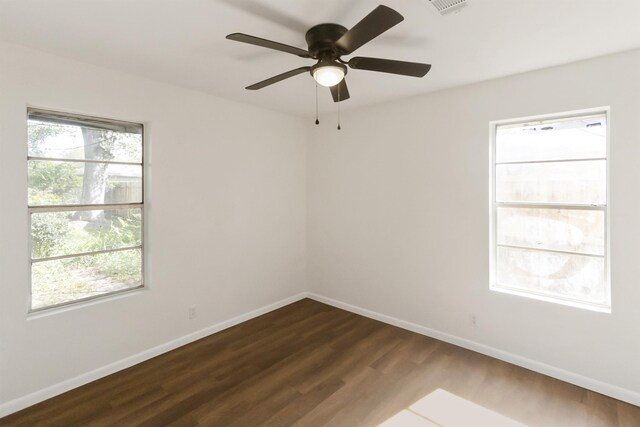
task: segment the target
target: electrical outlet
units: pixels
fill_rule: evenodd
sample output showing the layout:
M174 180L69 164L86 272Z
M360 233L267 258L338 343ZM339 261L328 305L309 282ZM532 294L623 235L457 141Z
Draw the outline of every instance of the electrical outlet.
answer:
M478 325L477 324L477 316L474 314L472 314L470 320L471 320L471 324L474 326Z
M192 320L196 318L197 317L197 313L196 306L190 306L188 310L188 316L189 320Z

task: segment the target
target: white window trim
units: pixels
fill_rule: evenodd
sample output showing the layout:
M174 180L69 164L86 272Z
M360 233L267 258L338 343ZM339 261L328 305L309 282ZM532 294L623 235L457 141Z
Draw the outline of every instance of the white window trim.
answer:
M102 117L92 116L84 114L51 109L42 109L37 107L27 106L27 121L30 111L72 116L80 119L95 120L101 122L111 122L125 125L128 124L141 127L141 159L140 163L49 158L27 155L27 160L44 160L87 163L98 163L117 164L141 166L142 180L142 199L140 203L125 203L86 205L82 204L70 205L40 206L27 206L28 219L27 223L28 231L28 280L27 313L28 319L35 319L55 313L62 312L108 300L117 299L127 295L134 295L149 288L146 281L147 274L146 251L147 230L146 221L146 184L147 166L145 162L146 142L146 124ZM33 213L54 212L76 210L114 209L115 208L141 208L141 242L140 246L93 252L88 254L107 253L140 248L141 252L141 285L131 288L118 290L107 293L34 309L32 307L32 267L34 263L55 259L68 257L69 256L52 257L35 261L31 258L33 252L31 218ZM75 254L72 256L81 256L87 254Z
M612 312L610 268L610 181L610 136L611 122L610 107L595 108L548 114L493 121L489 122L489 138L490 142L489 165L489 205L490 223L489 232L490 290L494 291L567 306L599 312L608 313ZM497 208L503 206L513 206L520 205L528 207L545 207L545 203L501 203L495 201L496 169L496 159L495 154L497 126L504 125L526 123L536 124L536 122L557 119L563 119L597 114L604 115L607 123L606 136L606 206L599 205L549 204L555 208L573 208L603 210L605 217L605 228L604 261L605 275L604 279L606 304L590 303L559 295L555 296L512 288L502 285L498 285L496 280L497 258Z

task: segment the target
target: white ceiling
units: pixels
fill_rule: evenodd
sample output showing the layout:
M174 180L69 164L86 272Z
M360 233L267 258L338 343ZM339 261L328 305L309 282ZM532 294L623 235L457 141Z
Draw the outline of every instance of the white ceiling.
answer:
M355 56L369 56L430 63L434 66L425 78L419 79L352 69L347 78L352 99L340 104L345 108L365 106L436 90L640 47L640 0L468 0L469 6L457 14L442 17L427 0L57 0L0 0L0 39L90 63L206 92L242 102L299 115L313 116L315 83L310 75L303 74L258 91L245 91L243 87L275 75L313 62L295 56L224 39L227 33L242 32L306 49L303 33L310 27L321 22L332 22L351 27L381 2L397 10L405 17L404 21L356 52ZM321 109L335 109L327 89L321 92Z

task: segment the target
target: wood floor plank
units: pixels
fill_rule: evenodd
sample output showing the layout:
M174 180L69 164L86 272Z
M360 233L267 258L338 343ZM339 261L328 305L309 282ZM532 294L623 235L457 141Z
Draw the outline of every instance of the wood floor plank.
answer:
M209 426L375 426L406 409L415 402L439 389L530 426L640 427L640 408L481 354L344 311L309 299L305 299L197 341L13 414L0 420L1 426L165 426L184 427Z
M319 384L298 398L291 402L289 406L281 409L264 422L264 426L289 426L293 425L345 385L343 381L330 380Z

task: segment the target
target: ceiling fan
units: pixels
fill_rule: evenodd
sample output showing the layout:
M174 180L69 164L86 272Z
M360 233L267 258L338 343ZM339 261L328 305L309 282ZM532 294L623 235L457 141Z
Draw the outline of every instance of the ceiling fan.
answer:
M399 23L404 19L400 13L384 5L380 5L349 30L339 24L327 23L314 26L307 31L305 37L308 46L307 50L241 33L228 34L226 38L232 40L277 50L317 61L315 65L297 68L246 87L249 90L257 90L308 71L319 85L330 88L335 103L349 99L350 95L344 78L348 68L381 72L422 78L430 70L431 65L427 64L366 57L353 57L347 61L342 60L342 56L351 54L362 46Z

